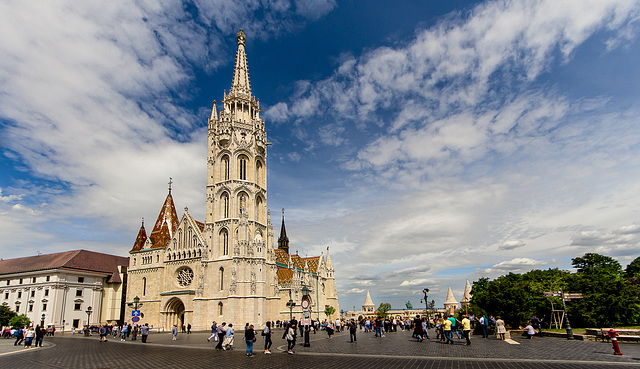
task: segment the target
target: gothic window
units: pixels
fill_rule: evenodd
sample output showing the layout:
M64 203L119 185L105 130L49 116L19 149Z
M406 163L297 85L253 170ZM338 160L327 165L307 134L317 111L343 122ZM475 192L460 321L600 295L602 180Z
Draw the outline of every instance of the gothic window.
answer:
M142 292L143 296L146 295L146 287L147 281L146 277L143 277L142 282L143 280L143 290Z
M261 186L262 186L262 173L261 175L262 169L262 163L259 159L257 162L256 160L256 173L255 177L256 179L256 183Z
M229 251L229 237L228 232L225 228L220 231L220 241L222 248L222 254L224 255L228 255Z
M223 303L221 302L220 301L218 305L219 313L220 316L223 315Z
M264 220L262 214L262 199L259 195L256 199L256 207L255 211L256 219L258 222L264 223Z
M247 197L245 193L241 193L239 197L239 214L241 214L243 210L243 208L246 212L247 198Z
M194 276L194 273L192 269L188 267L183 267L185 268L180 269L177 274L177 280L178 284L182 287L186 287L190 285L193 280Z
M220 286L220 290L223 290L224 288L224 268L222 267L221 266L219 270ZM222 313L219 314L222 315Z
M229 216L229 196L226 192L222 194L223 212L223 218L228 218Z
M229 157L226 155L222 157L221 164L222 175L224 180L229 180Z
M247 164L248 160L246 156L242 155L238 158L238 162L239 168L238 166L239 171L238 175L240 180L247 180Z

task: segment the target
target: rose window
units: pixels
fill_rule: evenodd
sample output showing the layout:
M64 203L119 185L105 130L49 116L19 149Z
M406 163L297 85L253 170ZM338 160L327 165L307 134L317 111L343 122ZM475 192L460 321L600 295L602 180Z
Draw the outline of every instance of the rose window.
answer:
M177 276L177 281L180 286L185 287L191 284L192 281L194 276L194 272L190 268L186 267L178 271Z

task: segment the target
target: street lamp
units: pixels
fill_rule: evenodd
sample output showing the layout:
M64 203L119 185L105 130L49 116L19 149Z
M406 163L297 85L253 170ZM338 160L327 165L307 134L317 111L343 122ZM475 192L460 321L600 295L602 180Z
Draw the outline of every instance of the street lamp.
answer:
M302 296L303 319L304 323L304 343L303 347L310 347L309 335L310 327L310 314L308 310L310 303L310 294L311 290L305 285L302 289L303 298Z
M290 317L289 321L293 320L292 319L292 311L296 304L291 298L286 304L290 311Z
M89 305L86 311L85 311L87 314L87 327L85 332L85 336L90 336L90 316L92 312L92 307L90 306Z
M425 310L425 312L428 318L429 318L428 309L428 296L429 290L428 288L424 288L422 292L423 292L424 296Z

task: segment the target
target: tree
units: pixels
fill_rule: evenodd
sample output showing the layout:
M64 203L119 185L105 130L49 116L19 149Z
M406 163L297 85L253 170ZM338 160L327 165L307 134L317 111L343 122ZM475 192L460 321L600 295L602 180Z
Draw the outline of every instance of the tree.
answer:
M640 279L640 257L635 258L629 265L628 264L625 270L625 276L630 279L631 278Z
M0 306L0 327L2 327L10 325L10 319L17 315L16 313L5 306Z
M578 273L593 274L601 275L606 274L612 276L620 276L622 269L620 263L614 259L610 257L594 253L587 253L582 257L577 257L572 259L572 265L577 269Z
M335 309L334 307L330 306L326 306L324 312L325 314L328 318L334 314L336 310Z
M377 311L377 316L382 318L386 318L387 317L387 313L390 309L391 311L391 305L388 303L381 303L378 308Z
M27 327L29 326L31 322L30 320L26 315L22 314L23 315L17 315L11 318L9 322L10 326L14 328L20 328Z

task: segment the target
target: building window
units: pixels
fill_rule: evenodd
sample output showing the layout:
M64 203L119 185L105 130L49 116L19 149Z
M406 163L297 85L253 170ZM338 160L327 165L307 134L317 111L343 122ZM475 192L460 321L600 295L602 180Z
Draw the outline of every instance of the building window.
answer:
M238 160L239 166L239 179L242 180L246 180L247 178L247 157L243 155L239 157L239 162Z
M17 298L21 298L22 296L22 291L18 291Z
M74 319L72 325L75 328L79 328L79 319Z
M228 243L229 245L229 237L228 232L226 229L222 229L220 233L220 238L222 246L223 255L228 255L229 253L229 248Z
M219 311L219 315L222 316L223 314L223 303L221 302L220 301L218 305Z
M31 292L31 296L32 298L35 297L35 290L32 290Z
M28 311L31 312L33 311L33 304L29 304L29 306Z
M228 218L229 216L229 195L226 193L225 192L222 196L223 210L223 218Z
M84 277L78 277L78 283L84 283Z
M245 211L246 211L247 199L247 197L245 193L241 193L239 197L239 210L238 214L242 214L244 210Z
M76 291L76 297L82 297L83 293L83 290L79 289L77 290Z
M147 281L146 277L143 277L143 296L146 295L146 287Z
M81 305L80 303L76 303L74 306L74 310L81 310Z
M225 180L229 180L229 157L225 155L222 159L222 169L223 179Z
M23 284L23 280L21 277L19 280L19 284Z
M42 308L43 311L46 311L47 307L47 304L45 303L43 303Z
M20 305L16 305L15 310L16 313L20 313L19 312Z
M10 280L5 281L7 282L6 285L10 285Z
M32 279L32 283L36 283L36 277L33 277Z
M46 289L44 291L44 296L49 296L49 291L50 290Z
M224 268L222 267L221 266L219 270L220 284L220 290L223 290L224 288ZM221 313L220 315L222 315Z
M50 280L50 276L46 276L46 281L49 282Z
M9 297L9 293L7 292L5 292L5 299L8 299Z

